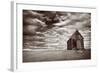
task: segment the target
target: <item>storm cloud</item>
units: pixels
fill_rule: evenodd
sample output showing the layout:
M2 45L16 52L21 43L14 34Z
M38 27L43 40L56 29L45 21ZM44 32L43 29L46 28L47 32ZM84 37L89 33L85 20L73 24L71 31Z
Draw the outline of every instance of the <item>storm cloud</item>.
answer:
M35 45L34 47L33 43L37 43L36 39L31 38L34 37L38 37L44 39L40 42L38 46L43 47L48 47L49 49L49 47L53 49L66 49L67 47L67 41L76 30L77 28L84 38L84 46L86 49L90 49L91 43L91 13L77 12L66 12L50 11L43 11L27 10L23 10L23 30L24 42L23 40L24 44L24 48L33 48L38 47ZM40 41L41 39L37 39L38 40ZM30 40L32 41L29 41Z

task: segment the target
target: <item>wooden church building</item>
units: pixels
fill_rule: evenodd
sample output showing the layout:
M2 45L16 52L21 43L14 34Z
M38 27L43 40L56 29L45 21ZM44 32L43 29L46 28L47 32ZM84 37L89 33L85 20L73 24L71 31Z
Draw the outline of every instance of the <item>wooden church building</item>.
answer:
M73 35L72 33L72 35L67 42L67 49L69 50L73 50L73 49L77 50L81 50L84 49L84 38L83 37L77 29L74 33Z

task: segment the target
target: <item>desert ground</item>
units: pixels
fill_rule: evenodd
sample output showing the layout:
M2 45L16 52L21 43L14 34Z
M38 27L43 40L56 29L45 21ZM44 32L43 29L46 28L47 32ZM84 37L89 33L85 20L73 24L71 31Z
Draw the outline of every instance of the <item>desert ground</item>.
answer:
M39 50L37 51L33 50L31 51L27 51L23 50L23 62L25 63L32 62L36 62L49 61L60 61L67 60L65 61L70 60L84 60L91 59L91 50L87 49L88 50L45 50L39 51Z

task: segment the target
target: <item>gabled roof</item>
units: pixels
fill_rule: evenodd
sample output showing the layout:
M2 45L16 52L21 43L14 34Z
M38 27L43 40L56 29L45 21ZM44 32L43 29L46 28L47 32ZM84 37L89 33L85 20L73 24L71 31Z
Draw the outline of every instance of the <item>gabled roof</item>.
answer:
M83 40L84 38L83 37L78 30L76 30L69 39L73 38L74 37L76 38L74 39L79 39L78 35L79 36L80 35Z

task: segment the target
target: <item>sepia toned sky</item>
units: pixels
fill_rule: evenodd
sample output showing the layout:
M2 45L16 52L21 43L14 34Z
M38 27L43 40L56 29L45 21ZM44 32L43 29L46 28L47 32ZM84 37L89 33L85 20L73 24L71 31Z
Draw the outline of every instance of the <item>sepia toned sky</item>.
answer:
M44 34L45 37L45 41L47 45L51 45L50 41L53 41L52 44L58 45L62 46L60 48L66 49L67 45L67 41L76 30L76 29L79 30L79 31L82 35L84 38L84 45L85 49L90 49L91 47L90 48L91 44L91 15L90 13L76 12L64 12L48 11L41 11L27 10L23 10L23 28L24 26L23 32L25 35L23 36L28 35L33 35L39 32L42 32L40 33ZM48 38L50 37L55 37L53 38Z

